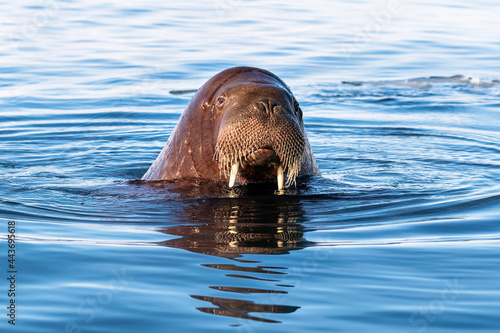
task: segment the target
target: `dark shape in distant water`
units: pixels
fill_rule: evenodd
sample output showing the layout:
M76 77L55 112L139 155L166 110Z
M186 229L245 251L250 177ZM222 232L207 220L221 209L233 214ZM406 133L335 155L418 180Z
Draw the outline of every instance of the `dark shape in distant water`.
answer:
M436 84L460 84L478 86L492 86L500 82L497 80L490 81L484 80L483 81L476 77L465 76L461 75L454 75L449 77L443 76L435 76L415 78L404 80L390 80L368 81L342 81L343 84L347 84L357 86L366 85L364 84L375 85L391 85L411 87L418 88L429 88Z

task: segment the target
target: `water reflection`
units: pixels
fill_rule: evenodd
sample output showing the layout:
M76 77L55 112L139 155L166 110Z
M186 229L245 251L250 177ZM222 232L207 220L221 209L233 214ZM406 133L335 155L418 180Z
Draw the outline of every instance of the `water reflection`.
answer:
M197 308L200 312L272 323L281 322L270 318L270 314L280 314L291 313L297 310L299 306L278 304L289 291L283 290L294 286L280 284L287 275L288 267L267 266L262 262L243 259L245 254L280 255L306 247L308 243L304 237L304 213L300 201L279 197L269 197L269 200L257 199L217 199L207 200L191 205L181 212L186 219L186 223L159 230L166 234L179 236L181 237L163 242L162 246L180 248L193 252L230 259L235 263L213 264L202 264L203 267L225 272L225 276L235 278L236 286L208 286L210 289L229 294L236 298L190 295L195 299L211 303L211 306ZM241 295L251 295L255 297L265 298L266 302L260 303L249 300L241 299ZM260 313L259 317L248 313Z

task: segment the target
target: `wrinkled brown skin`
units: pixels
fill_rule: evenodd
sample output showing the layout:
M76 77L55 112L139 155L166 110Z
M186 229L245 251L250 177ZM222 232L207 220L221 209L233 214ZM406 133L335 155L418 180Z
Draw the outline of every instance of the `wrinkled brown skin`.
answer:
M229 175L221 170L215 158L215 151L220 131L237 117L266 117L266 115L256 115L257 109L249 109L249 105L257 101L270 100L282 106L284 115L281 120L296 122L302 132L305 139L301 167L298 176L311 175L320 175L318 167L305 133L302 117L302 113L288 86L275 75L262 69L247 67L236 67L222 71L207 81L198 91L191 100L182 114L172 134L156 160L141 179L146 181L161 180L184 180L203 179L211 181L228 181ZM240 174L240 183L245 183L271 179L271 177L253 177L249 171L247 179ZM220 96L226 97L221 106ZM276 171L274 167L272 172L276 175ZM298 115L294 108L299 110Z

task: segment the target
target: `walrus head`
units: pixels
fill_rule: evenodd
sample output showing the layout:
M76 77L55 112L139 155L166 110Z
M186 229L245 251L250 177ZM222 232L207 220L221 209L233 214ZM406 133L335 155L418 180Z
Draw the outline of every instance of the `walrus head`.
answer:
M279 190L283 188L284 173L288 176L287 185L294 182L300 170L306 141L302 121L302 112L297 102L287 87L274 84L266 84L262 82L239 82L224 89L218 93L214 107L217 112L222 112L222 118L219 129L214 157L225 176L229 175L229 187L233 186L238 174L241 182L250 181L264 181L277 178Z
M296 182L298 176L308 174L320 174L307 139L302 118L302 112L289 87L275 75L265 70L248 67L236 67L224 71L211 78L195 95L181 117L177 126L159 157L144 176L143 180L194 178L228 181L229 187L233 187L238 177L241 184L266 181L276 179L280 190L284 187L284 180L286 176L286 186Z

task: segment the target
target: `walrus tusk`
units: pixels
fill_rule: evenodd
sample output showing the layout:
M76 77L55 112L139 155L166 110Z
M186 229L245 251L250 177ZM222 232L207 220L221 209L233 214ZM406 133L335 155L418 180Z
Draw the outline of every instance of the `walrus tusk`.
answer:
M277 170L277 177L278 189L280 192L283 188L284 180L284 174L283 167L280 165Z
M234 163L232 166L231 171L229 183L229 187L232 188L234 185L236 181L236 179L238 172L239 167L239 163Z

